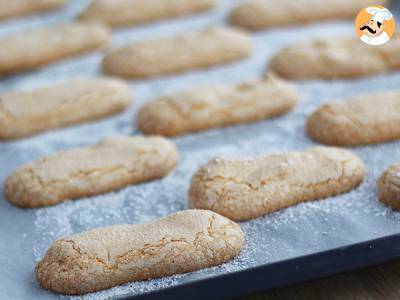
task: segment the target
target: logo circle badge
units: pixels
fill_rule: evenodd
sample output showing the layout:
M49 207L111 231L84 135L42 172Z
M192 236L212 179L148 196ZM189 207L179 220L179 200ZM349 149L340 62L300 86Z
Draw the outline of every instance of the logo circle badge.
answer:
M369 45L378 46L387 43L393 35L395 30L395 20L393 14L386 8L379 5L367 7L361 10L358 14L355 21L355 30L357 35L361 40L363 42Z

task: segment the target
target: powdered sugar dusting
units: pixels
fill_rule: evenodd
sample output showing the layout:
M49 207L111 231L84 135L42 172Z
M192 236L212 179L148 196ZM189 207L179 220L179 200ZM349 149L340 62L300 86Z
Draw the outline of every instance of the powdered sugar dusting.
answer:
M216 157L249 157L302 149L315 144L305 134L304 125L305 117L323 103L365 92L398 88L400 84L400 72L358 80L325 82L321 81L299 82L295 84L300 94L299 104L293 112L281 117L252 124L212 130L175 138L174 141L179 149L181 158L179 165L169 176L160 180L128 187L111 193L76 201L69 201L53 207L23 211L12 207L3 199L0 203L0 225L5 222L0 228L9 228L11 221L17 233L7 229L0 233L1 240L10 240L6 254L1 256L0 290L6 290L16 298L54 298L38 287L33 275L34 263L43 257L47 248L58 238L96 227L127 223L142 223L187 208L187 192L192 174L203 164ZM200 271L147 281L131 283L104 291L83 296L82 299L106 299L110 297L129 294L139 294L181 284L192 281L346 245L399 232L400 216L377 201L376 180L389 165L400 160L400 141L381 145L356 148L352 150L360 156L367 166L368 174L363 184L350 193L329 199L301 204L252 221L241 223L246 236L246 245L239 257L223 265ZM276 29L254 34L255 49L251 58L241 62L208 70L144 81L131 82L135 104L125 112L108 119L51 132L14 142L0 143L0 176L2 180L15 168L25 163L55 151L93 144L105 137L124 134L137 134L134 116L140 105L154 98L178 89L217 83L234 83L260 77L270 56L284 45L298 41L329 35L353 35L353 24L349 23L330 23L293 28ZM38 71L6 79L0 82L0 91L16 88L30 88L51 83L73 77L92 77L98 75L102 52L91 54L46 67ZM241 1L220 0L217 11L147 26L118 30L113 34L113 45L120 45L129 40L138 40L151 37L172 35L179 32L201 29L210 25L223 23L230 7ZM10 22L0 28L0 35L21 29L62 20L69 20L86 5L86 1L72 0L67 10L42 17L33 17ZM7 263L26 258L28 263L21 265ZM22 246L12 243L18 236L23 242ZM11 279L7 274L18 274L19 280Z

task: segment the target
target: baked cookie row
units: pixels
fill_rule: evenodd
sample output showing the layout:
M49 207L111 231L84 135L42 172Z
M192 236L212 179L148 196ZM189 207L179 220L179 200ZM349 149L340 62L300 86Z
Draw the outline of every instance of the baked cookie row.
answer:
M243 247L245 240L240 226L224 216L237 220L247 220L305 201L321 199L350 191L361 183L365 172L364 165L358 157L346 150L324 147L316 147L304 151L262 157L251 160L243 159L237 160L217 159L202 167L193 177L189 192L189 204L197 210L182 211L153 222L140 225L121 225L96 229L60 239L53 244L36 267L36 274L39 284L46 289L65 294L82 294L96 291L132 281L154 278L192 271L220 264L238 255ZM30 205L36 201L38 206L58 203L63 199L103 192L137 181L165 175L176 163L176 152L165 140L158 138L131 138L110 139L92 147L69 151L47 157L19 169L6 180L6 191L13 199L14 203Z
M215 236L207 226L207 231L214 241L198 239L204 230L193 231L185 225L185 233L181 234L181 219L186 220L185 215L202 220L211 213L213 219L225 218L207 211L187 211L165 218L174 220L169 228L165 219L144 225L130 225L99 229L66 238L56 242L37 266L36 272L39 283L47 289L68 294L80 294L95 291L131 281L152 278L196 270L225 262L238 254L243 246L244 238L239 227L226 219L232 228L232 234L227 236L226 227L212 229L221 231ZM291 153L246 161L227 161L222 163L222 173L230 179L238 175L253 181L248 183L244 182L244 187L254 185L254 190L247 191L238 180L232 183L221 183L231 187L233 195L240 190L244 196L227 200L211 197L215 203L210 205L210 189L215 191L215 195L225 197L224 193L230 194L229 189L221 193L216 190L222 184L212 178L223 178L221 174L212 174L207 165L194 175L189 193L191 207L206 207L238 220L246 220L305 201L320 199L349 191L361 183L364 176L364 166L358 158L347 151L331 148L314 148L301 153ZM173 145L163 138L120 138L107 139L92 147L73 150L52 155L18 169L6 179L4 189L7 199L20 207L37 207L56 204L63 201L106 192L132 184L164 176L176 166L177 152ZM143 239L144 248L132 242L148 226L150 236ZM151 241L161 227L167 229L166 234L157 241ZM204 169L211 177L203 182L202 175ZM287 165L293 165L293 169L288 172ZM271 180L269 188L264 185ZM252 175L248 178L243 171ZM263 170L272 173L264 175ZM258 193L257 186L263 186ZM254 203L243 199L253 199Z
M154 278L192 271L224 263L238 255L246 242L239 225L229 219L242 221L258 217L302 202L325 198L348 192L355 188L363 181L365 174L364 164L357 156L346 150L328 147L313 147L300 152L291 152L283 154L263 156L251 159L237 159L219 158L211 161L202 167L193 176L189 191L189 206L197 209L182 211L158 220L138 225L120 225L104 228L99 228L62 238L54 243L36 267L36 275L39 283L42 287L59 293L75 295L93 292L132 281ZM381 201L394 207L399 208L400 190L398 184L400 176L400 166L396 164L388 169L379 180L379 196ZM90 178L90 174L74 179L82 182ZM104 175L93 179L102 184ZM46 166L35 165L45 173ZM65 154L59 156L59 160L66 159ZM51 161L47 166L47 172L51 167ZM76 161L82 158L74 157Z
M255 31L274 27L296 25L328 20L353 19L361 9L370 6L388 6L390 0L354 0L350 1L344 0L326 0L324 1L316 0L296 1L288 0L248 0L234 8L229 16L229 21L234 25L250 30Z
M242 123L248 123L281 115L291 110L297 102L297 94L291 85L273 76L269 76L260 80L233 85L226 85L206 86L185 91L181 91L162 97L144 105L140 110L137 117L137 124L142 133L169 136ZM44 87L33 90L9 92L0 95L0 140L10 140L28 136L53 129L106 117L126 109L131 103L132 96L128 85L119 80L108 78L71 80L48 87ZM214 118L209 118L210 113Z
M79 16L80 22L37 28L23 32L15 33L0 40L0 76L4 76L35 69L50 63L104 47L109 39L108 25L117 26L128 24L136 24L209 10L215 5L216 0L123 0L117 1L109 0L91 1L90 6ZM105 73L119 76L140 78L212 66L237 60L248 56L251 50L250 38L239 30L216 28L197 33L179 35L177 37L139 43L135 45L130 45L113 51L104 59L103 68ZM57 8L65 5L66 0L0 0L0 19L8 18ZM152 51L155 49L164 51Z
M252 45L250 36L239 30L226 27L213 27L198 32L186 33L171 37L134 43L117 49L110 50L104 57L102 65L104 73L129 78L141 78L187 71L194 69L204 68L228 63L245 58L251 53ZM110 36L108 28L98 23L82 22L77 22L66 24L60 24L49 27L41 27L13 34L0 39L0 77L20 72L32 70L56 61L98 49L106 46Z
M109 32L107 25L121 25L129 23L137 23L209 9L216 3L212 0L180 0L176 1L150 0L122 0L118 1L106 0L95 0L81 16L81 22L38 28L19 33L0 39L0 77L20 72L28 71L59 60L98 49L105 46L109 38ZM177 73L229 63L248 57L253 49L250 36L241 30L225 27L213 27L197 32L179 34L175 36L137 42L107 51L102 63L103 72L108 75L139 79ZM386 72L400 68L400 63L396 54L400 49L400 37L394 36L390 43L377 47L372 47L360 42L358 38L333 38L319 39L286 47L277 53L269 62L269 71L288 79L343 78L366 76ZM321 1L308 0L308 5L291 1L274 1L252 0L235 9L231 15L232 24L250 28L260 28L354 15L361 8L372 4L369 0L346 1L340 0ZM48 6L53 0L36 0L28 5L27 0L17 0L14 9L39 5ZM378 4L386 5L388 1L381 0ZM3 4L6 8L12 5ZM309 10L310 5L314 10Z
M297 102L297 94L290 84L272 75L268 75L265 79L260 81L244 83L232 86L223 86L203 87L180 91L159 98L147 103L139 110L137 118L137 126L144 134L157 134L167 136L173 136L212 128L241 123L246 123L269 118L287 112L293 108ZM323 105L309 116L306 123L306 130L309 136L316 141L327 145L342 146L356 146L388 142L400 139L400 90L388 91L357 95L341 101L337 101ZM209 118L211 114L213 118Z
M249 0L233 9L228 18L231 24L251 30L259 30L273 27L307 23L335 19L351 19L360 9L372 5L380 5L385 6L389 5L389 0L355 0L351 1L341 0L330 0L322 2L318 0L308 0L304 2L296 2L289 0L274 0L270 1L260 0ZM217 0L171 0L167 1L161 0L92 0L89 6L78 16L79 20L93 21L105 24L111 27L119 27L142 24L180 16L188 15L210 10L216 6ZM66 5L67 0L0 0L0 20L57 9Z
M197 32L185 33L174 36L132 43L108 51L102 61L102 69L105 74L127 78L139 79L183 72L225 64L240 60L249 56L252 51L252 44L251 37L246 33L236 29L225 27L213 27ZM400 50L400 36L394 36L389 43L378 47L371 47L361 42L356 38L348 38L318 39L286 47L271 58L268 69L283 78L294 79L318 79L349 78L373 75L392 71L400 68L400 61L397 54ZM94 23L80 22L39 28L14 34L0 39L0 75L10 75L18 72L29 71L53 62L104 47L109 39L109 30L102 25Z
M54 10L59 9L66 5L67 1L68 0L9 0L0 0L0 20L5 20L17 17L23 16L50 11Z
M179 16L188 15L205 11L212 9L216 5L216 0L171 0L167 1L159 0L93 0L90 4L77 18L81 20L87 20L105 24L114 27L141 24ZM50 11L64 7L68 2L68 0L0 0L0 21L17 17Z
M293 109L298 100L297 92L290 84L272 75L268 75L260 80L245 82L234 85L212 85L177 91L148 102L141 107L136 118L137 127L145 134L150 135L175 136L208 129L268 119L288 112ZM0 139L4 140L21 138L49 130L98 119L120 112L130 105L132 96L129 87L121 81L108 78L72 80L52 86L29 91L20 91L4 93L0 98ZM355 146L387 142L400 139L400 91L389 91L358 95L345 100L323 105L309 116L305 126L310 137L323 144L339 146Z

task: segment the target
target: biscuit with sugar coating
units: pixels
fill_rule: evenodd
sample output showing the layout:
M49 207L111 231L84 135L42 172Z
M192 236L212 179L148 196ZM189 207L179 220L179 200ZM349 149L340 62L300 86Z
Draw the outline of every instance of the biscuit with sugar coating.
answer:
M297 101L297 94L290 85L276 78L270 76L266 79L234 85L220 85L196 88L177 92L160 98L146 104L139 110L137 122L139 129L146 134L158 134L168 136L174 136L180 134L236 124L253 122L273 117L287 112L293 108Z
M322 106L309 116L306 124L308 135L315 140L325 144L345 146L354 146L387 142L393 140L400 139L400 91L387 91L385 92L378 92L352 97L345 101L329 103Z
M363 180L365 172L364 164L357 156L348 151L342 149L326 147L313 147L301 152L290 152L285 154L264 156L252 159L230 159L218 158L201 167L193 176L189 191L189 207L194 208L210 209L233 220L242 221L252 219L302 202L320 199L333 196L350 191L360 184Z
M239 225L224 217L210 211L202 210L185 210L148 223L136 225L119 225L103 228L99 228L63 238L55 242L49 249L44 257L36 266L36 276L39 283L42 287L59 293L75 295L93 292L129 282L167 276L180 273L189 272L221 264L237 256L243 247L245 242L243 233Z
M0 39L0 75L9 75L14 73L32 70L59 60L95 50L103 46L107 43L109 36L109 30L102 25L98 24L83 22L78 23L73 23L36 28L21 32L15 33Z
M305 0L301 1L297 0L249 0L233 9L229 17L230 23L251 30L259 30L274 27L308 23L333 19L354 19L358 12L362 9L371 5L378 5L387 6L389 0L323 0Z
M250 53L252 49L251 37L242 31L221 27L213 27L202 31L181 34L174 37L169 37L129 44L118 49L111 50L103 60L103 71L107 74L129 78L144 78L188 71L194 69L205 68L235 61L247 57Z
M40 132L97 119L111 115L121 111L128 107L131 102L131 93L128 85L119 80L102 78L104 79L82 79L71 80L52 86L40 88L34 90L9 92L0 94L0 140L14 139L32 135Z
M21 16L29 15L37 13L45 12L63 7L66 3L66 0L0 0L0 20L3 20Z
M125 186L164 177L176 166L178 158L177 151L173 143L163 137L116 137L104 140L93 146L56 153L48 156L19 168L6 178L4 184L4 190L7 200L14 205L25 208L42 207L57 204L69 199L76 199L108 192Z
M368 45L356 38L340 38L322 39L314 40L286 47L279 51L270 61L269 66L269 70L284 78L297 79L324 79L347 78L353 78L389 72L400 68L400 57L398 54L400 51L400 35L391 37L393 38L387 43L378 47Z
M381 176L378 182L378 188L379 200L383 203L393 208L393 209L400 210L400 163L396 163L389 167Z
M84 20L98 21L109 25L113 27L118 27L141 24L165 19L180 16L206 11L215 6L215 0L136 0L94 0L84 12L80 15L79 19Z

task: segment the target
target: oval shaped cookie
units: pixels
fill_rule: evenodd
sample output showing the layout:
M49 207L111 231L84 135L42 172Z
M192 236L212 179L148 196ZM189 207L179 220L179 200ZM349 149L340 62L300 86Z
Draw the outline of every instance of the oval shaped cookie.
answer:
M251 30L259 30L279 26L284 26L296 24L300 24L332 19L353 19L361 9L373 5L378 5L387 6L389 0L327 0L323 1L317 0L305 0L301 1L285 0L249 0L233 9L229 17L230 23Z
M11 18L16 17L49 11L55 9L60 8L66 4L66 0L0 0L0 20L10 19Z
M345 101L332 103L324 105L310 115L307 121L307 131L310 137L319 142L332 145L352 146L379 143L400 139L400 91L388 91L361 95L350 98Z
M19 72L31 70L56 61L94 50L105 45L109 37L109 30L101 24L87 23L74 23L58 25L53 25L46 27L37 28L22 32L15 33L6 37L0 39L0 75L7 75Z
M202 87L177 92L146 104L139 110L137 122L139 129L146 134L158 134L170 136L217 127L221 127L235 124L252 122L276 116L287 112L293 108L297 101L297 94L290 85L271 76L267 79L230 86L226 85Z
M351 78L365 76L388 72L400 68L400 59L398 54L400 50L400 36L393 36L389 43L376 47L372 47L362 42L357 38L337 38L313 40L305 43L297 43L294 45L286 47L273 56L269 64L269 71L272 71L284 78L299 79L318 79Z
M140 24L179 16L191 14L208 10L215 6L215 0L137 0L94 0L84 12L78 17L82 20L98 21L109 25L113 27L117 27Z
M393 209L400 210L400 163L396 163L388 168L381 176L378 182L378 188L379 200L383 203L393 208Z
M365 170L362 161L356 156L348 151L336 148L322 147L313 147L301 152L290 152L285 154L264 156L252 159L230 159L218 158L201 167L193 176L189 191L189 207L194 208L210 209L233 220L242 221L254 218L306 201L315 200L333 196L350 191L363 181Z
M8 201L17 206L25 208L30 208L54 205L69 199L75 199L104 193L133 184L151 180L165 176L176 166L178 158L177 151L173 143L162 137L117 137L106 139L93 146L56 153L48 156L19 168L6 178L4 184L4 192Z
M204 68L227 63L247 57L251 53L252 46L250 37L246 34L238 30L220 27L214 27L200 32L182 34L177 36L157 39L129 44L121 48L110 51L105 57L103 61L103 71L108 74L130 78L143 78L167 74L182 72L194 69Z
M113 79L107 79L92 79L72 80L51 86L28 91L17 91L0 94L0 139L16 139L52 129L97 119L114 114L128 107L131 102L131 93L128 85L121 81Z
M55 242L49 249L44 257L36 266L36 274L39 284L44 288L63 294L82 294L96 291L133 281L155 278L202 269L221 264L237 256L243 247L245 242L243 233L239 225L222 216L206 210L185 210L148 223L136 225L120 225L103 228L99 228L63 238Z

